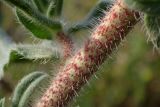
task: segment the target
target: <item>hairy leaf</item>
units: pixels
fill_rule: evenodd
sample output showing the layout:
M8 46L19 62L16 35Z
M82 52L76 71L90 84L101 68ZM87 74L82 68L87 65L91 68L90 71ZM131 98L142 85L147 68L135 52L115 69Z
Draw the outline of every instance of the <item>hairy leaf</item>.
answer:
M33 1L37 8L40 12L45 13L49 5L49 0L33 0Z
M145 17L144 16L144 21L148 31L149 32L151 37L150 38L156 47L160 47L160 0L125 0L126 4L130 5L128 6L132 8L140 11L143 12Z
M18 9L16 9L16 13L18 18L22 25L24 25L26 29L28 29L31 33L32 31L32 34L38 38L43 39L47 39L51 40L52 38L52 32L44 26L41 24L37 23L37 22L32 20L31 18L26 15L21 11Z
M32 82L36 81L38 79L45 74L41 72L35 72L33 73L32 73L26 76L20 81L15 89L12 100L12 107L19 107L19 102L20 104L21 99L23 96L23 95L28 87L30 87L31 84L32 86Z
M147 26L149 33L151 33L151 37L152 35L151 39L154 43L156 46L160 47L160 17L153 16L147 15L145 15L145 21L144 21L146 26Z
M123 0L127 3L126 4L130 5L128 6L130 7L137 10L144 12L151 15L157 15L155 16L160 15L160 0Z
M44 43L33 45L17 45L16 49L13 51L16 51L19 56L23 56L24 59L32 60L45 59L57 59L61 57L61 50L57 49L60 47L53 45L51 44L53 43L44 42Z
M18 107L26 107L28 102L29 102L30 98L29 100L30 97L33 93L36 88L37 88L41 81L43 81L46 77L47 79L48 75L43 75L39 77L34 81L30 84L30 85L26 90L21 98L20 102L19 103Z
M83 21L79 22L78 23L74 25L70 28L68 30L69 33L75 32L83 29L89 29L87 28L92 29L97 23L98 25L99 21L98 19L102 18L104 15L104 10L107 10L111 4L111 2L106 0L101 0L95 5L97 6L93 7L89 13Z
M0 66L0 70L1 68L3 72L5 68L6 69L7 69L9 65L10 65L16 62L26 62L39 61L43 61L45 63L48 61L56 61L60 59L63 55L63 53L58 45L53 43L54 42L45 41L44 42L37 44L33 45L27 44L15 45L14 48L10 49L10 51L8 51L8 53L7 60ZM0 65L2 63L1 61ZM6 56L6 53L5 54Z
M60 21L58 20L53 20L48 18L36 9L35 8L35 7L26 1L20 0L0 0L10 4L15 6L23 11L31 17L34 18L32 19L46 26L47 27L52 29L53 30L60 30L62 29L62 25Z
M48 9L47 14L49 17L53 17L53 16L57 17L61 16L63 5L63 0L50 0L50 4Z

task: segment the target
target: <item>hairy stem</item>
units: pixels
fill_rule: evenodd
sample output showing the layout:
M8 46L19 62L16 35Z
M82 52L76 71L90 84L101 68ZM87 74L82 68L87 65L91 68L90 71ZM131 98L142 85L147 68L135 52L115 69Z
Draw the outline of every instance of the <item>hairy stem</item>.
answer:
M72 56L74 49L73 51L74 48L72 40L69 36L67 36L62 32L58 32L57 35L58 40L61 45L62 45L63 49L63 53L64 57L63 55L63 60L65 60L70 57L71 57L71 54Z
M96 27L91 36L89 40L85 43L84 47L77 52L66 64L60 71L57 75L53 80L50 86L46 91L42 97L35 106L36 107L66 107L68 103L73 97L77 95L77 93L80 89L91 77L98 69L99 67L107 58L123 39L138 21L138 20L135 19L139 17L139 14L136 12L130 10L123 4L122 0L117 0L114 5L109 12L110 13L106 13L105 17L101 20L100 24Z

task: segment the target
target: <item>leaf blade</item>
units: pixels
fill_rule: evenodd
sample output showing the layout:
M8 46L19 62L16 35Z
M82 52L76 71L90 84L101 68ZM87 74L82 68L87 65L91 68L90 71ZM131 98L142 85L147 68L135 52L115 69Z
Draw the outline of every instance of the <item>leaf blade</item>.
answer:
M29 98L33 93L35 89L39 84L40 82L44 80L44 79L48 77L48 75L43 75L41 76L31 83L29 87L27 88L22 97L19 103L18 107L26 107L27 104L29 100Z
M87 29L91 29L95 26L97 25L93 22L95 22L99 23L99 22L98 18L102 18L104 15L103 9L104 10L106 10L111 4L112 3L106 0L100 0L96 5L96 6L91 9L91 10L85 18L85 19L80 22L79 22L67 29L68 34L69 33L72 33L73 31L73 33L78 31L80 30Z
M41 72L35 72L33 73L32 73L26 76L20 81L15 89L12 100L12 107L18 107L20 100L23 94L26 89L31 83L32 82L34 81L41 76L45 74Z
M24 25L24 27L30 31L35 37L42 39L46 39L51 40L52 38L52 32L48 29L42 25L34 21L33 21L28 17L21 11L18 9L16 9L16 11L17 17L22 25Z

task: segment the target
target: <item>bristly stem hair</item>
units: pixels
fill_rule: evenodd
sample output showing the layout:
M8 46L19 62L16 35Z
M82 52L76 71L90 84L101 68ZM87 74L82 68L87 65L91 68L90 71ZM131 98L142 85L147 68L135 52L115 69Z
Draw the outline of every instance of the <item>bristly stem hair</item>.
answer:
M108 55L110 55L123 39L138 21L136 17L139 17L139 13L136 12L129 9L128 8L123 2L123 0L117 0L114 5L110 10L109 12L106 12L105 16L101 21L99 25L94 29L89 39L81 49L69 60L63 68L59 70L59 72L56 76L52 81L51 84L37 104L33 105L36 107L66 107L68 103L73 97L77 95L78 92L81 88L91 77L98 69L101 64L107 59Z

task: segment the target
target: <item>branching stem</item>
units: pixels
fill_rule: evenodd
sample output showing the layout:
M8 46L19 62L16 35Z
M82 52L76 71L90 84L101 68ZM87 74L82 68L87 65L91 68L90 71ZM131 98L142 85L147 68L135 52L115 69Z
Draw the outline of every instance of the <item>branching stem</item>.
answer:
M58 32L57 35L58 40L61 45L62 45L63 53L64 56L63 57L64 59L62 60L65 60L70 57L72 56L70 55L72 55L74 50L73 50L74 48L73 43L71 37L70 39L68 35L67 37L63 32Z

